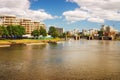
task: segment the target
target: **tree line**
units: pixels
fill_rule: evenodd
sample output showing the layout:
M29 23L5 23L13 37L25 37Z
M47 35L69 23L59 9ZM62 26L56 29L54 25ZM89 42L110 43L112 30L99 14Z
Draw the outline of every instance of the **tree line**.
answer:
M40 28L40 29L33 30L31 34L33 36L36 38L38 38L41 34L43 37L47 36L47 32L46 29L45 29L41 27Z
M23 37L21 36L25 34L25 30L23 26L17 25L10 25L6 27L4 26L0 26L0 35L2 38L11 39L18 39L19 37L19 39Z
M19 25L11 25L7 26L6 27L4 26L0 26L0 34L1 38L12 39L21 39L24 34L25 36L25 28L23 26ZM31 35L35 37L36 38L38 38L41 34L43 37L47 36L47 34L51 35L51 37L56 38L56 37L60 37L62 35L59 35L55 27L54 26L50 26L48 32L48 34L46 30L47 29L45 29L41 27L40 28L40 29L33 30L31 33Z
M46 29L45 29L41 27L39 30L37 29L33 31L32 31L31 35L37 38L41 35L44 37L47 36L47 32ZM50 26L48 32L49 35L51 35L51 37L55 38L59 36L59 35L55 27L54 26Z

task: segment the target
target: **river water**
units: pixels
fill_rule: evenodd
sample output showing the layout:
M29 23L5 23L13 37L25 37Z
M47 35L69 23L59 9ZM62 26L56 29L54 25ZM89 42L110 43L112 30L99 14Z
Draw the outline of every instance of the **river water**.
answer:
M18 46L4 47L0 48L0 80L120 80L120 42L118 41L97 41L93 40L91 41L85 40L82 40L78 41L69 41L56 44L46 44L36 45Z

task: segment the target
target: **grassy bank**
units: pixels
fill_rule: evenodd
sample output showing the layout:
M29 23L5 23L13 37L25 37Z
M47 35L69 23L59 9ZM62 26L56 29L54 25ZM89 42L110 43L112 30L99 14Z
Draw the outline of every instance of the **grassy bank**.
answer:
M115 39L116 41L120 41L120 37Z
M27 39L13 40L0 40L0 45L9 45L13 43L48 43L49 41L53 42L57 42L63 40L59 38L54 38L52 39Z

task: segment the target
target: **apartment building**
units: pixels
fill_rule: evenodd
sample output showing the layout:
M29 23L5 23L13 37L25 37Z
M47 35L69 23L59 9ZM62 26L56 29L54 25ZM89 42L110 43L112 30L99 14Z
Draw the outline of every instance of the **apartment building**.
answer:
M20 25L24 27L26 32L26 34L31 34L31 32L35 29L33 28L32 28L34 24L32 24L31 20L27 19L20 19Z
M46 29L46 28L45 24L41 24L40 22L33 21L29 19L23 19L25 18L21 19L20 19L14 16L0 16L0 25L2 25L6 27L6 26L11 25L20 25L24 27L26 32L26 34L31 34L32 31L36 29L40 29L40 27L42 27Z
M111 26L102 25L101 31L103 31L104 36L110 36L108 37L114 36L119 32Z
M5 27L9 25L19 25L19 20L14 16L0 16L1 25L4 25Z
M63 34L63 28L60 28L56 27L56 29L59 35Z
M40 29L41 24L39 23L41 22L31 22L33 23L33 27L36 29Z
M40 23L39 25L39 29L41 26L42 28L46 29L46 25L42 23Z
M97 36L98 36L98 29L93 28L94 29L85 30L84 28L82 31L83 36L84 35Z

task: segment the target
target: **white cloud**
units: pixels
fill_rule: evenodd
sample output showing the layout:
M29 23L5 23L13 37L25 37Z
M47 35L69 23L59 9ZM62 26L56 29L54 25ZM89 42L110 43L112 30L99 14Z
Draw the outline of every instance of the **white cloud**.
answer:
M28 0L0 0L0 15L14 15L19 17L23 17L33 19L38 21L42 21L48 19L54 19L55 17L50 14L47 13L47 11L46 13L44 9L35 10L31 10L30 7L30 1Z
M68 11L63 13L63 14L65 17L67 21L73 22L81 20L85 20L87 16L88 17L89 17L89 13L88 15L87 12L82 11L78 9L77 9L73 11Z
M62 14L65 16L66 20L74 22L72 21L78 21L78 18L82 18L80 17L82 16L85 18L82 20L88 19L86 20L93 22L100 22L100 23L105 21L106 20L120 21L120 8L119 3L120 5L120 0L65 0L68 2L73 2L78 4L79 5L79 9L78 7L77 12L82 12L82 15L81 14L80 13L76 13L76 9L72 11L67 11ZM72 14L71 16L71 12L75 14ZM77 15L81 15L79 16L75 16ZM74 19L73 16L73 15L74 15ZM80 20L81 20L83 19L79 19ZM86 13L86 17L85 15Z
M103 23L104 21L104 19L96 18L88 18L88 21L93 22Z

